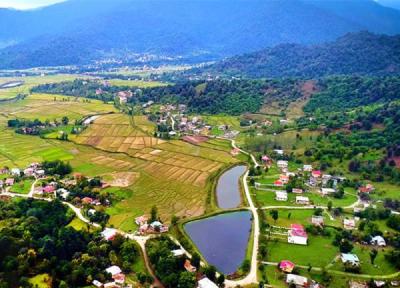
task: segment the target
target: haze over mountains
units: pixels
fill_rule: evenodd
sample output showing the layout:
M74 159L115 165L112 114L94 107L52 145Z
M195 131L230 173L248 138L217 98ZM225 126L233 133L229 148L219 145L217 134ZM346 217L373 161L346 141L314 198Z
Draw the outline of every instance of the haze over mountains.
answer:
M25 11L0 9L0 68L11 68L16 69L40 66L52 66L76 64L88 64L95 60L112 57L125 58L135 53L141 54L148 53L157 55L175 57L180 56L190 59L202 54L202 59L216 59L250 52L283 43L314 44L333 40L347 33L364 30L392 35L400 33L400 11L385 7L372 0L333 0L329 1L307 0L112 0L69 0L69 1L40 9Z

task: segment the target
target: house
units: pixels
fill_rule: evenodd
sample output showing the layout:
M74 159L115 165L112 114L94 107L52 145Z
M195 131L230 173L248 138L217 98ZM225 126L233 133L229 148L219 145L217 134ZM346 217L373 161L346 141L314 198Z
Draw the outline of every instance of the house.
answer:
M85 204L92 204L94 200L92 198L88 197L85 197L81 199L82 203Z
M118 233L116 229L110 228L105 228L101 233L101 235L104 239L108 241L112 241Z
M0 180L0 188L2 188L4 184L3 180Z
M23 172L25 176L29 176L27 177L34 175L34 169L32 168L26 168Z
M366 283L355 281L350 281L349 284L349 288L368 288L368 285Z
M112 266L111 266L105 270L105 271L113 276L118 274L122 273L122 271L119 266L114 265Z
M35 173L37 177L41 177L45 176L45 170L36 170Z
M198 281L198 286L196 287L201 288L218 288L218 286L216 284L206 277L202 278L202 279Z
M169 229L167 225L165 225L158 221L154 221L154 222L150 224L150 227L154 232L158 232L163 233L168 232Z
M292 191L292 193L297 194L302 194L304 192L303 189L295 188L293 188Z
M125 282L125 274L121 273L117 274L112 276L112 277L115 283L120 284L126 283Z
M96 287L100 288L103 287L103 283L102 283L97 280L93 280L92 284Z
M291 273L293 270L295 266L296 265L292 262L288 260L282 260L279 264L279 269L284 272L287 273Z
M118 284L114 282L109 282L111 283L106 283L104 284L104 288L118 288L122 287Z
M56 189L55 188L53 185L48 185L43 188L43 193L49 193L47 194L54 193Z
M277 154L279 155L283 155L284 154L284 150L278 149L277 149L272 150Z
M15 176L20 176L21 174L21 173L20 169L16 168L12 168L14 169L11 169L11 174Z
M311 172L311 176L315 178L320 178L322 174L322 172L318 170L315 170Z
M358 266L360 263L358 256L354 254L345 253L341 253L341 259L343 264L349 263L350 264L356 266Z
M62 199L67 200L68 196L69 198L70 193L69 191L63 188L61 188L57 190L57 193Z
M140 216L135 218L135 223L139 226L141 226L147 223L148 219L145 215Z
M236 156L240 154L240 150L237 148L233 148L235 149L232 149L230 153L231 153L232 156Z
M293 284L297 287L307 287L308 285L308 279L305 277L293 274L287 274L286 281L287 284Z
M274 182L274 186L277 187L283 187L284 185L282 181L281 180L277 180Z
M302 225L298 224L292 224L291 227L288 232L288 243L296 244L301 245L307 245L308 240L308 236Z
M315 226L323 226L324 224L324 220L323 216L319 216L313 215L311 221L311 223Z
M335 189L331 188L321 188L320 190L320 194L324 196L331 194L333 194L337 191Z
M88 211L88 215L91 216L95 215L96 211L95 209L89 209Z
M355 229L356 225L356 223L355 219L343 219L343 223L344 229L348 230L352 230Z
M310 203L309 198L304 196L296 196L296 204L303 205L309 205Z
M276 201L286 201L288 200L288 196L287 192L283 191L276 191L275 194L276 195L275 198Z
M196 267L195 267L192 265L191 264L190 260L186 259L184 265L185 270L189 272L193 273L197 271Z
M313 168L312 165L308 165L307 164L303 165L303 171L307 172L311 172Z
M264 164L265 165L269 166L272 162L272 159L267 156L268 155L263 155L261 158L261 159Z
M367 184L367 185L359 187L358 192L361 193L370 193L374 190L374 186L370 185L372 184Z
M282 160L278 160L277 163L278 168L283 169L287 168L288 166L288 161Z
M7 178L5 181L5 186L10 186L14 185L14 178Z
M327 185L329 180L333 179L332 178L332 176L328 174L324 174L323 176L322 174L322 183L323 185Z
M173 250L171 251L174 257L180 257L185 255L185 251L182 249L175 249L177 250Z
M279 180L283 182L281 183L287 184L289 181L289 176L281 174L279 177Z
M378 236L373 237L370 242L371 245L379 246L380 247L384 247L386 246L386 242L384 238L383 237L378 235Z

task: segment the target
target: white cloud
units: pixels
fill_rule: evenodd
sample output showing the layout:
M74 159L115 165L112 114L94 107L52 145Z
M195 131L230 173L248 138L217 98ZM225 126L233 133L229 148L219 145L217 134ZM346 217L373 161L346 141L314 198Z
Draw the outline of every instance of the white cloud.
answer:
M63 2L66 0L0 0L0 7L5 8L26 9L31 9L49 5L61 2Z

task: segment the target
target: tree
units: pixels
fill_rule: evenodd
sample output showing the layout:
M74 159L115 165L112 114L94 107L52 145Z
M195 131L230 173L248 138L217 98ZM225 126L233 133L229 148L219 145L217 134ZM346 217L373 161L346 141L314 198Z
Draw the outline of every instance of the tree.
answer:
M278 221L279 215L278 210L271 210L269 213L276 224L277 219Z
M212 266L208 266L204 268L204 273L208 279L209 278L211 281L215 281L216 279L216 269L215 267L211 265Z
M242 264L241 267L241 268L245 273L249 272L251 267L251 263L249 259L245 259Z
M192 254L191 263L192 265L198 269L199 269L201 260L200 255L196 252Z
M349 240L345 239L344 239L340 242L339 246L340 252L343 253L350 253L352 251L353 247L353 246L350 242Z
M66 116L62 117L62 120L61 121L63 125L68 125L69 122L69 118Z
M374 249L370 252L370 256L371 264L374 265L374 262L377 256L378 252L376 249Z
M327 205L328 211L331 211L332 209L332 205L333 207L332 201L328 201Z
M186 271L182 273L181 273L179 277L178 286L180 288L191 288L195 287L196 282L195 275L192 273Z
M218 286L222 287L222 285L223 285L225 281L225 277L224 274L220 274L217 279L217 282Z
M150 215L151 213L150 222L150 223L156 221L157 221L158 213L157 207L155 206L154 205L151 209Z

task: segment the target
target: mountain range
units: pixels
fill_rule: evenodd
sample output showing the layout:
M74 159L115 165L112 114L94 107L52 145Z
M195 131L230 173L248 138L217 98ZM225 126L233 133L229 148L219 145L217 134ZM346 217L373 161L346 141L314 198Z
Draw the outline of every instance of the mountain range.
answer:
M192 58L202 55L204 59L212 60L254 51L284 43L307 44L316 44L333 40L347 33L364 30L391 35L400 33L400 11L386 7L372 0L182 0L71 0L39 9L24 11L5 9L0 9L0 69L16 69L41 66L55 66L77 64L89 64L96 60L115 58L125 60L133 55L147 53L162 56Z

